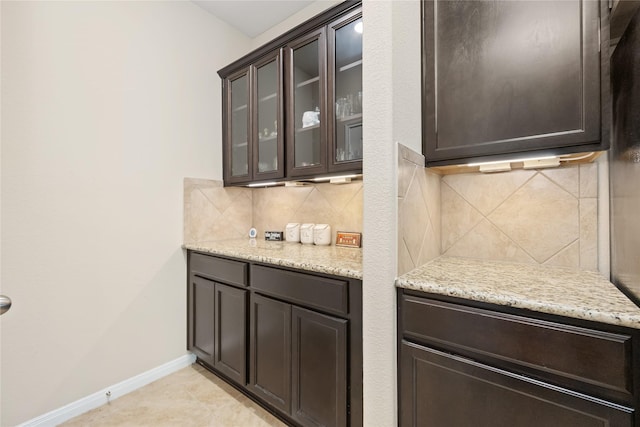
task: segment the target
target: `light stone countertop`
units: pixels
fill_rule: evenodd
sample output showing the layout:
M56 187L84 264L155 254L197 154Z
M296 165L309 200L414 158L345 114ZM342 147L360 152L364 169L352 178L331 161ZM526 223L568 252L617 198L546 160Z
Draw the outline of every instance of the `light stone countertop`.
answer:
M442 256L399 277L395 282L398 287L471 300L524 309L563 316L640 329L640 309L610 282L598 273L566 268L449 257Z
M261 239L236 239L229 240L183 244L182 248L218 255L233 257L250 261L266 263L309 271L334 275L362 280L362 249L345 247L305 245L300 243L284 242L272 242Z

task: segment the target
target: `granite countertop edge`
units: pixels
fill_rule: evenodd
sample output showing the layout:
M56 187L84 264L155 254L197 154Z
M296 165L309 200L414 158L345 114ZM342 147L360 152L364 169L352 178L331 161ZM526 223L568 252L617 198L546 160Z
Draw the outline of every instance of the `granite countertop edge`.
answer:
M597 273L557 267L536 266L448 257L442 256L397 278L396 287L412 290L533 311L537 312L626 327L640 330L640 309L609 281Z
M211 242L185 243L181 246L184 249L250 261L297 269L312 272L332 275L361 280L363 276L362 269L361 250L352 248L342 248L334 246L321 246L305 245L293 243L256 241L255 246L251 246L248 239ZM340 255L349 255L348 260L344 260L345 256Z

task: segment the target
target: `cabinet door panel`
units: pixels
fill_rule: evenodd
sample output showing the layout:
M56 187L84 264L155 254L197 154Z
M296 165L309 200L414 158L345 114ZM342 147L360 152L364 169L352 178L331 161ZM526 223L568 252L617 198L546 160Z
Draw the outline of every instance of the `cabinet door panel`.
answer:
M517 2L496 0L484 1L455 1L423 1L423 38L424 111L423 124L425 154L428 163L442 160L571 147L586 144L597 145L601 142L600 83L599 2L578 0ZM605 140L602 149L609 147Z
M263 399L286 413L290 413L291 393L291 305L257 295L251 294L250 335L251 345L250 382L252 390Z
M215 288L215 356L214 367L241 385L246 385L246 297L247 291L216 283Z
M360 11L356 11L329 25L327 38L329 50L328 63L329 67L328 84L332 102L328 105L329 117L329 133L333 142L330 146L329 171L351 171L361 169L362 154L363 150L362 143L362 46L363 21Z
M287 109L288 127L287 156L287 176L299 176L323 173L327 171L326 135L327 123L326 110L326 55L325 32L324 27L288 45L287 69L288 73L287 80L289 85Z
M253 69L254 83L254 108L255 116L253 120L254 148L253 159L253 170L254 180L273 179L284 177L284 129L282 129L282 74L281 51L279 50L254 65Z
M223 147L225 151L224 155L225 169L225 181L229 183L245 182L252 179L250 167L252 163L251 136L250 129L252 128L250 110L251 101L250 96L250 81L249 68L246 68L225 79L224 83L225 97L225 107L223 111L224 135Z
M452 355L402 341L400 353L400 426L449 426L533 427L548 426L579 427L628 427L633 425L633 410L565 390Z
M293 338L292 365L293 375L292 416L305 426L334 426L338 427L347 425L347 331L348 321L324 315L296 307L292 308L292 334Z
M192 275L190 286L191 286L190 305L191 309L190 320L192 326L190 348L200 359L212 365L214 364L214 295L214 282L198 277Z

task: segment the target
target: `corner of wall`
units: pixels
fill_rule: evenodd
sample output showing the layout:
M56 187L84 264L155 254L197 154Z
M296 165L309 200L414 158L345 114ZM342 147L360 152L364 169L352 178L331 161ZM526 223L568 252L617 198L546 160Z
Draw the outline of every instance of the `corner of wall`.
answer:
M398 145L398 276L403 274L439 256L441 252L441 205L440 196L441 176L424 168L425 160L424 156L399 143Z

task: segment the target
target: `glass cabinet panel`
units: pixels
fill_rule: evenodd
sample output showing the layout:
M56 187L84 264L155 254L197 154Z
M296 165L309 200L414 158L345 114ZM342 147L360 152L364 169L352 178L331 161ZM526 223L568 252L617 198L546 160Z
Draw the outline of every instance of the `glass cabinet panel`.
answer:
M229 154L230 158L231 174L232 177L245 176L249 173L249 122L249 110L248 76L246 73L240 77L230 81L230 103L229 132L228 137L230 141L230 150Z
M321 138L321 123L324 119L321 115L321 93L323 80L321 74L319 50L321 48L319 38L292 50L293 76L293 95L294 111L293 115L295 124L294 141L294 168L318 166L323 163L322 151L324 147Z
M280 102L279 95L279 64L277 58L261 66L256 67L257 103L256 113L258 150L257 151L257 174L272 172L278 170L278 152L279 148L278 141L278 134L280 127L278 114Z
M334 30L334 59L333 63L334 89L333 99L335 103L334 149L332 163L357 161L362 160L362 41L363 23L361 17Z

